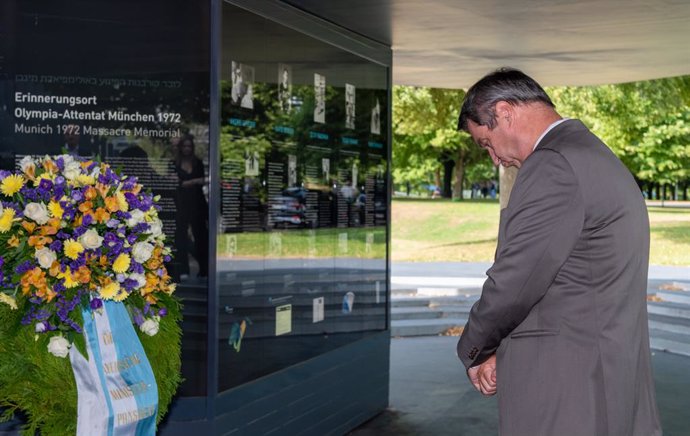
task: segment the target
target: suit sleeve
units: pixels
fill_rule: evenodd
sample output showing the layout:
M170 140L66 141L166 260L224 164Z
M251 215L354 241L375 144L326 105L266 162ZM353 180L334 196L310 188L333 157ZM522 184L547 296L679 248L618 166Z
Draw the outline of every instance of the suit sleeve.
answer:
M504 238L498 249L494 264L487 272L488 277L483 286L481 297L471 309L468 321L457 346L457 353L466 368L479 365L495 353L503 338L510 334L527 316L533 307L546 293L560 269L571 253L582 231L584 219L584 204L578 182L571 166L560 153L546 148L534 152L525 162L519 172L504 219Z

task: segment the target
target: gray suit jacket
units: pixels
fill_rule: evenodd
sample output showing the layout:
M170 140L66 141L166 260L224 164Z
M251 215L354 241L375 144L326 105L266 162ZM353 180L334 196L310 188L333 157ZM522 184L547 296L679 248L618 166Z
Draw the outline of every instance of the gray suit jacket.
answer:
M501 213L498 246L494 265L489 269L480 300L473 307L457 348L458 355L467 369L479 364L497 352L498 393L501 435L530 436L650 436L661 434L651 372L646 296L649 246L649 222L644 200L631 174L612 152L578 120L568 120L551 130L521 166L508 205Z

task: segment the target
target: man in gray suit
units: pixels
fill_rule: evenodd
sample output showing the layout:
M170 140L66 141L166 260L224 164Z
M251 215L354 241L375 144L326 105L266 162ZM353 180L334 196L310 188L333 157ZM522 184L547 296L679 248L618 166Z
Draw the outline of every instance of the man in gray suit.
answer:
M500 435L523 436L646 436L661 435L651 370L646 301L649 243L648 217L643 197L629 171L610 150L579 121L561 118L545 91L535 81L516 69L501 69L484 77L467 92L460 115L458 128L469 132L478 145L487 150L495 164L520 168L508 205L501 213L496 256L478 302L473 307L456 350L474 386L487 396L498 392Z

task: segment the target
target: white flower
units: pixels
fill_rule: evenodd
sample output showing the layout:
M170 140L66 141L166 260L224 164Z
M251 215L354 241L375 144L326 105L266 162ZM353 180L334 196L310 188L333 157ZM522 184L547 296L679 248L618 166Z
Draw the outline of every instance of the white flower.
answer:
M21 160L19 164L22 171L26 173L31 167L35 167L35 161L33 157L34 156L28 155L21 159Z
M35 332L38 333L42 333L46 331L46 327L45 323L41 322L39 322L35 324Z
M145 262L151 258L152 253L154 249L154 245L144 242L139 242L134 244L132 248L132 255L135 261L141 264L145 263Z
M81 167L79 162L73 160L70 155L70 159L64 159L65 164L63 173L66 179L71 181L76 179L81 173Z
M95 229L89 229L77 239L86 249L97 249L102 245L103 239L98 233Z
M67 356L69 352L71 345L64 337L60 336L52 336L48 345L48 351L57 357L63 358Z
M35 251L35 257L41 267L45 269L49 269L53 263L57 258L57 254L53 251L48 248L44 247Z
M160 236L162 233L162 223L160 219L155 219L155 220L149 223L150 227L149 232L154 238Z
M90 174L88 174L96 180L101 173L100 166L94 166Z
M144 212L138 209L136 209L130 212L131 218L127 219L127 224L129 227L133 227L140 223L144 222L145 217L144 216Z
M41 203L32 202L27 204L23 211L24 215L42 226L50 220L48 210L45 204Z
M146 320L140 326L140 330L144 333L150 336L153 336L157 334L159 330L159 317L154 317Z
M131 279L137 281L137 285L135 289L138 289L146 285L146 278L144 274L134 273L133 273L129 275L130 280Z

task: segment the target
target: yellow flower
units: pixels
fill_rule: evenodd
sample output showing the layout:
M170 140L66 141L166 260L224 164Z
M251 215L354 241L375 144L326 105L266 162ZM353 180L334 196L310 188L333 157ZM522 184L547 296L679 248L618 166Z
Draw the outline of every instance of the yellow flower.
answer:
M20 245L20 241L18 237L15 235L13 235L7 242L8 246L15 248L19 246Z
M20 175L11 175L4 178L0 184L0 191L7 196L11 196L18 192L23 186L26 180Z
M125 212L128 211L129 206L126 199L125 194L120 191L116 192L116 196L120 210Z
M64 279L64 286L69 289L72 288L76 287L79 283L75 278L71 272L71 270L68 266L65 271L66 272L60 272L57 276L57 278L61 278Z
M59 219L61 219L63 215L64 211L60 204L56 201L51 201L48 205L48 209L52 217Z
M13 310L17 310L17 306L15 298L2 292L0 292L0 302L4 303L10 306Z
M129 255L125 253L121 253L116 259L113 264L113 271L117 273L124 273L129 269L131 260Z
M0 233L5 233L11 229L13 220L15 216L15 210L9 207L4 209L4 210L0 216Z
M46 180L52 181L56 178L54 174L47 173L43 173L38 177L34 179L34 186L39 186L41 181L41 180L45 179Z
M99 292L102 299L107 299L105 300L113 299L117 295L120 290L120 285L116 282L110 282L110 283L100 288Z
M65 255L71 259L76 260L80 254L85 250L82 244L72 239L69 239L64 242L64 251Z
M120 289L118 293L118 294L113 297L113 300L119 302L124 301L128 296L129 295L125 290L121 289Z
M95 183L95 178L89 175L81 174L77 176L77 182L83 186L90 185L94 185Z

